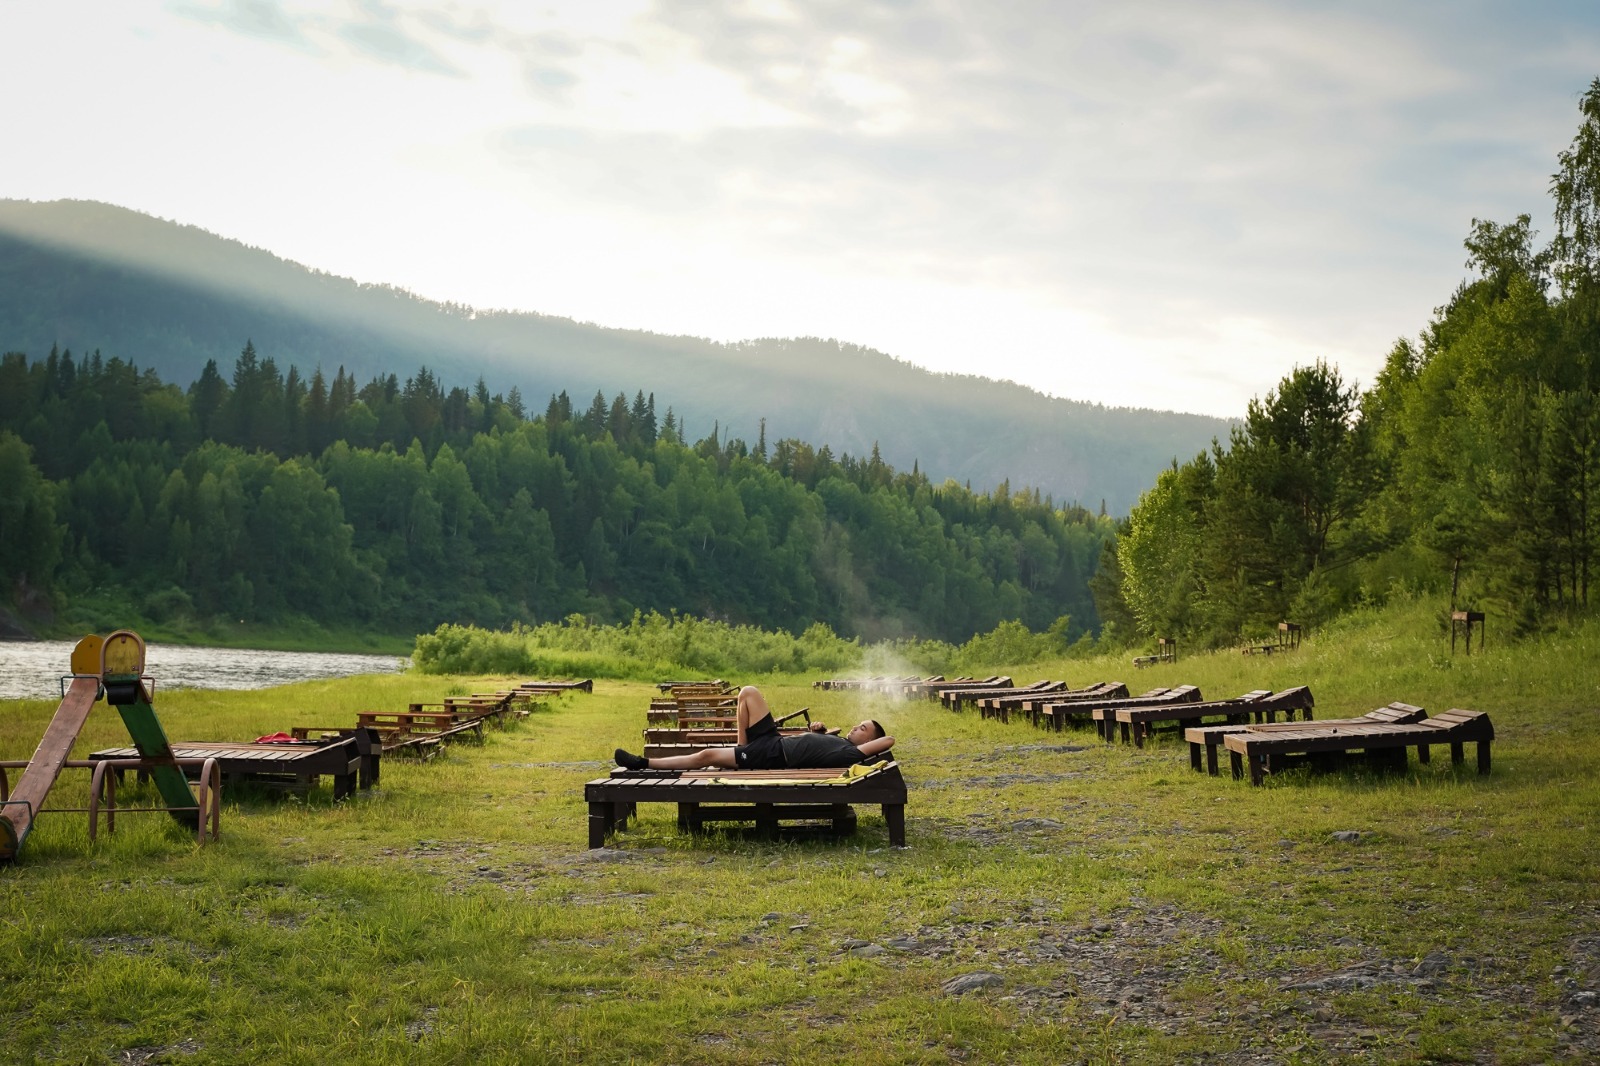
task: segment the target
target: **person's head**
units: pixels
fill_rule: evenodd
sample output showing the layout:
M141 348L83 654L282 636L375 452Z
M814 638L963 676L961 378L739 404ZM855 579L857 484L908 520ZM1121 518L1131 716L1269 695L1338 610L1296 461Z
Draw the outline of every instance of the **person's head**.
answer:
M859 746L867 742L886 736L886 731L882 725L874 720L865 720L850 730L846 738L853 744Z

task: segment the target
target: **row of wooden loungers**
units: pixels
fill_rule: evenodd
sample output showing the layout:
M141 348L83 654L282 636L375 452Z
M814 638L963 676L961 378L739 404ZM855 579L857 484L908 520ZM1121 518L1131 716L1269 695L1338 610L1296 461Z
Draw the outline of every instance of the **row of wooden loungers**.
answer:
M738 688L720 680L707 682L663 682L657 686L663 694L651 700L647 715L647 725L659 728L722 728L735 726Z
M410 703L404 711L360 711L355 726L298 725L291 728L291 735L298 740L314 740L349 734L353 731L369 731L378 737L383 752L430 756L445 743L468 736L481 740L485 724L503 725L507 719L525 717L531 703L536 697L571 692L593 693L593 679L557 681L525 681L510 689L445 697L441 702Z
M1338 760L1357 750L1371 759L1385 759L1402 768L1406 765L1408 747L1417 747L1419 762L1429 763L1431 746L1449 743L1453 766L1463 764L1465 743L1475 743L1478 773L1489 774L1494 730L1487 713L1455 708L1429 718L1421 707L1395 702L1357 717L1331 720L1187 728L1191 766L1217 775L1217 748L1219 744L1228 750L1233 778L1242 779L1247 766L1252 785L1261 785L1266 777L1305 757L1315 761Z
M924 678L916 674L896 677L884 676L874 676L862 678L821 679L813 682L813 687L827 691L861 691L905 695L908 687L945 680L942 674Z
M1114 742L1118 737L1141 748L1159 724L1171 723L1180 731L1203 725L1207 718L1220 718L1226 726L1241 726L1248 723L1276 723L1280 713L1291 723L1297 715L1308 721L1313 717L1314 700L1308 687L1300 686L1275 692L1268 690L1254 690L1232 699L1200 702L1198 687L1178 686L1161 698L1143 702L1139 699L1118 702L1116 706L1097 706L1091 713L1099 734L1106 742Z
M714 769L678 771L616 769L606 778L588 782L584 789L589 811L589 846L598 849L611 832L621 831L643 801L677 803L679 828L697 832L709 821L754 820L759 831L775 833L781 821L827 822L835 833L853 832L857 820L851 804L880 803L894 846L904 846L905 783L897 763L889 762L879 768L853 777L841 769L760 771ZM714 746L730 746L736 743L736 687L720 681L695 683L665 682L657 686L664 695L651 700L644 732L646 758L686 754ZM781 734L798 734L810 727L809 708L802 708L776 719Z
M690 754L708 747L728 747L737 744L737 726L733 719L687 715L679 719L678 726L647 726L644 731L644 758L650 758ZM810 724L809 708L802 708L774 720L781 735L795 735L808 731ZM840 730L834 728L827 731L836 735ZM790 725L799 718L801 725ZM725 723L721 725L707 725L707 723Z
M212 760L220 771L222 784L229 787L244 784L303 793L316 786L321 776L328 776L333 782L333 800L341 800L358 790L370 789L379 781L382 749L378 735L369 729L354 728L311 740L303 738L293 743L269 743L187 742L171 744L174 757L182 763L192 760ZM94 751L87 757L90 762L139 759L139 751L131 746ZM147 771L139 770L139 778L147 777Z

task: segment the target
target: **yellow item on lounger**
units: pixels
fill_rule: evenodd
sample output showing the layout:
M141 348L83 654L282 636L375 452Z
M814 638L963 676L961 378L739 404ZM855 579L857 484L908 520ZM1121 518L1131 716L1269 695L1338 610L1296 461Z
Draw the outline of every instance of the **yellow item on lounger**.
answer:
M709 783L728 785L843 785L884 768L889 764L889 760L880 760L870 764L858 764L848 767L839 777L825 778L766 778L754 780L720 777L710 778Z

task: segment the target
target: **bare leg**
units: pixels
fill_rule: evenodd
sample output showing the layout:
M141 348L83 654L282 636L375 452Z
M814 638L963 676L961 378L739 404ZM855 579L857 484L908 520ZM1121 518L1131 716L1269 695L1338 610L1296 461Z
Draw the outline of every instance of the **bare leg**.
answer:
M742 746L748 742L747 734L750 727L771 713L768 704L758 688L751 686L744 686L738 695L736 719L737 733L737 743Z
M650 769L678 770L708 768L712 767L733 769L737 766L734 747L710 747L685 755L658 757L647 760Z

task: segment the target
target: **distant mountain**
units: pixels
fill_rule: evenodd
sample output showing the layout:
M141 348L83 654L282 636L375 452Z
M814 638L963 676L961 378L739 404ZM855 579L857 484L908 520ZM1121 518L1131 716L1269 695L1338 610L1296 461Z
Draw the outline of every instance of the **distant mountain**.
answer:
M868 348L817 338L755 340L734 344L596 326L534 313L487 312L423 299L400 289L335 277L198 229L97 202L0 200L0 349L42 357L54 344L79 354L95 350L156 370L164 380L187 386L213 358L226 376L247 339L284 369L345 368L361 381L392 372L403 380L425 364L447 388L484 379L492 393L519 388L531 412L541 411L550 395L565 390L580 409L595 395L655 393L658 412L672 407L692 440L719 428L754 445L763 417L769 442L789 437L863 456L877 443L886 462L909 471L914 461L936 483L949 477L986 491L1008 479L1013 489L1035 487L1058 500L1124 514L1174 457L1185 461L1229 429L1227 421L1202 416L1104 406L1051 398L1023 386L971 376L935 374Z

